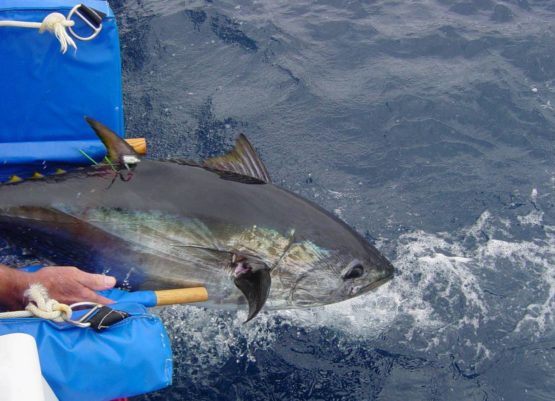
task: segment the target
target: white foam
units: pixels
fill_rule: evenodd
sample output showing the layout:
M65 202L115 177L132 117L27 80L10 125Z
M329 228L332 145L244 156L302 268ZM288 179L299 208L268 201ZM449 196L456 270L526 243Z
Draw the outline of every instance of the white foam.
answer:
M519 222L524 225L537 226L542 224L544 214L541 211L535 210L527 214L522 216L517 217Z

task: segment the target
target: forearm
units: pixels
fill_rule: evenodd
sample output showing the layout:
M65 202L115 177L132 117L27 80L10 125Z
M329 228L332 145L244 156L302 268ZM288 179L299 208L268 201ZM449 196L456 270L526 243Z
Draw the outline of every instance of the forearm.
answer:
M21 308L24 304L24 291L28 288L29 284L28 273L11 268L5 265L0 264L0 307L6 307L12 309Z

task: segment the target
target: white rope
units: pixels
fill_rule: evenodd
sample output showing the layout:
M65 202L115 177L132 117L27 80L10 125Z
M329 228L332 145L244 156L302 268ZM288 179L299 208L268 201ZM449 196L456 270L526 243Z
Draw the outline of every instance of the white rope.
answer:
M70 321L72 313L70 306L60 303L53 299L49 298L46 288L39 284L32 284L28 290L23 294L29 299L29 303L23 311L6 312L0 313L0 318L38 317L43 319L52 320L58 322Z
M66 53L68 46L70 46L77 50L76 44L67 31L66 28L71 27L75 24L74 21L68 20L62 13L53 12L45 17L42 22L11 21L11 20L0 21L0 26L12 27L31 28L39 29L39 33L42 33L46 31L52 32L56 37L60 44L60 49L62 53Z

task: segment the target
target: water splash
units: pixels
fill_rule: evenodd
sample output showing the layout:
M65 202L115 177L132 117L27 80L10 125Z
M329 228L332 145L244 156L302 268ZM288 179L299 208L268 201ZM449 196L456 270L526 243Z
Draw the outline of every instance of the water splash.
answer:
M411 349L412 354L426 356L431 352L441 360L454 360L461 372L471 372L490 361L509 344L532 337L539 337L553 330L555 297L555 226L543 225L541 215L535 209L528 214L511 218L497 217L485 210L473 225L454 233L430 233L420 230L403 234L397 239L394 264L399 271L393 281L372 293L348 301L319 308L264 312L252 324L242 325L247 312L220 312L189 307L176 307L160 312L175 342L185 346L184 351L177 345L177 358L184 369L193 361L186 349L196 349L195 357L202 365L216 368L224 365L230 360L256 360L258 354L276 347L282 332L313 333L325 331L331 334L338 349L344 351L369 344ZM513 238L511 229L519 224L534 225L543 232L541 236L522 240ZM195 372L187 368L187 377L195 377ZM205 376L199 373L197 380L206 380Z

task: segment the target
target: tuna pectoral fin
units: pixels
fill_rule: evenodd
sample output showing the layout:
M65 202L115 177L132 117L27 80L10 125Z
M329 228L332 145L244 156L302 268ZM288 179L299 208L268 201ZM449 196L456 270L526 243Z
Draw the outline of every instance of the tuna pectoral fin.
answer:
M247 300L249 309L248 317L245 323L249 321L257 315L264 305L270 292L271 282L270 270L268 268L264 268L254 271L247 271L235 277L234 282L237 287L243 293Z

